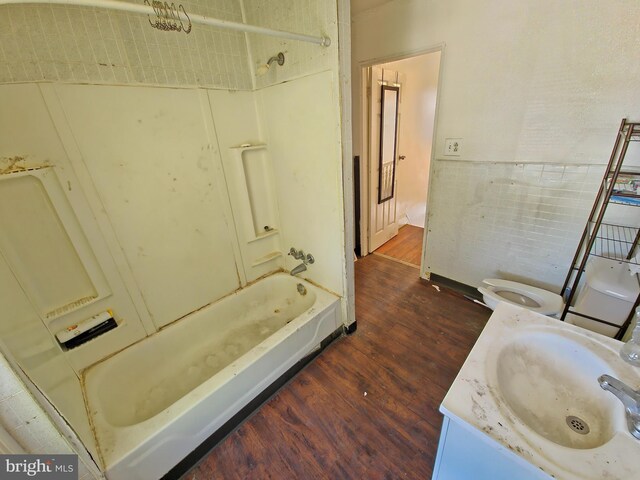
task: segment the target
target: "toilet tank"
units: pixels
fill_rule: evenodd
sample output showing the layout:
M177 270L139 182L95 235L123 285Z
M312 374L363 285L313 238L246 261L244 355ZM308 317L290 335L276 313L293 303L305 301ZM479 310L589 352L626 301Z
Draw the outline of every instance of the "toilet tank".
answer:
M616 325L622 326L628 317L640 292L637 275L631 275L627 263L598 257L593 257L587 265L585 272L585 284L578 294L573 310L580 313L605 320ZM593 321L576 315L568 314L564 321L613 338L618 332L618 328Z

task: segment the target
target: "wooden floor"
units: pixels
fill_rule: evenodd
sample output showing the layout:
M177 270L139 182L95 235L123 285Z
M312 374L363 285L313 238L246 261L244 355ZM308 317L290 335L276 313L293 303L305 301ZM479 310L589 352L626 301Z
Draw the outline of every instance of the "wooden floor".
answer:
M391 239L376 250L375 253L390 257L405 262L415 265L419 267L421 263L421 259L424 229L411 225L404 225L399 230L398 235Z
M376 255L370 255L356 262L356 313L358 328L354 335L338 339L221 443L199 464L183 477L190 480L225 479L430 479L441 423L438 407L489 316L490 311L444 288L439 292L428 283L419 280L416 269Z

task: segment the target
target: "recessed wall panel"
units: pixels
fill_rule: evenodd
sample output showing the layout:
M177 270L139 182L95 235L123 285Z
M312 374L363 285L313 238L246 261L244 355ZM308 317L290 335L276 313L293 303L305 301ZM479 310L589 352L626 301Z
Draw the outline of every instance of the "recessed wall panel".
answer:
M40 179L30 175L0 178L0 222L2 233L0 237L0 248L41 317L46 318L54 317L59 312L88 303L97 298L98 294L59 218Z

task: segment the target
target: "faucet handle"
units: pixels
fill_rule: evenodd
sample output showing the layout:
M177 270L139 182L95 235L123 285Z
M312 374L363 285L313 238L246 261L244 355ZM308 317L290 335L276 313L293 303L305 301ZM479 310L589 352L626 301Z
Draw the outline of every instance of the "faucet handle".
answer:
M304 253L302 250L298 250L293 247L291 247L288 254L292 256L294 259L298 259L304 258Z
M308 261L309 256L312 260L314 258L310 255L306 255L304 251L302 249L298 250L293 247L291 247L288 254L292 256L294 259L301 260L306 264L307 263L313 263L313 261L309 262Z
M309 254L305 254L305 253L302 249L298 250L293 247L291 247L287 255L291 255L294 259L301 260L302 260L305 265L308 264L313 264L315 261L313 255Z

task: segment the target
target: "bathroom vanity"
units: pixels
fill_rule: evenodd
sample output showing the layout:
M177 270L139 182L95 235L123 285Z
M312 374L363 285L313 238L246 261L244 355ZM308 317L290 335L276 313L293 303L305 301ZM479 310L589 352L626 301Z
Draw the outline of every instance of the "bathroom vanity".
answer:
M500 303L494 312L439 408L444 418L433 478L439 480L477 479L506 480L550 479L640 479L640 469L637 463L640 453L640 442L629 433L624 406L617 397L601 388L597 378L607 373L635 389L640 385L640 370L622 361L618 353L623 343L513 305Z

